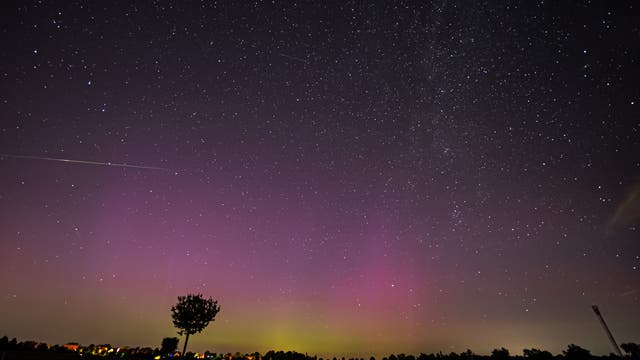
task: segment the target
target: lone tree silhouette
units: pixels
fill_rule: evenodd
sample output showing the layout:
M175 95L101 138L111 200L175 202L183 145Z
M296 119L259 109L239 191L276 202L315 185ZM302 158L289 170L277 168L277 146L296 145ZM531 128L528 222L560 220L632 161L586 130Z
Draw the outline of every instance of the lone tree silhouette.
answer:
M187 343L190 335L199 333L207 327L210 322L214 321L215 317L221 308L217 304L217 300L205 299L202 294L188 294L185 296L178 296L178 303L171 308L173 323L176 328L179 329L178 334L186 336L183 347L182 357L186 354Z

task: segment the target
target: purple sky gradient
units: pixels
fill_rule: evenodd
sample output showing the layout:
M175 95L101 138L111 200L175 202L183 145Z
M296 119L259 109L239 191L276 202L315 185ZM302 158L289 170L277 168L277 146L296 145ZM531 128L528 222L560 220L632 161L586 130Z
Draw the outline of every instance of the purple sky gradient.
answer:
M619 342L638 342L640 310L640 182L640 78L637 6L632 2L563 5L540 3L488 5L447 2L413 5L357 1L337 4L247 4L121 3L3 4L0 104L0 308L0 335L45 341L159 346L163 337L175 336L168 310L180 295L196 291L219 300L222 310L206 331L189 339L193 351L237 352L291 350L327 356L463 351L469 348L481 354L503 345L515 353L534 346L557 353L573 342L600 354L613 351L589 306L598 304ZM60 162L55 159L103 163Z

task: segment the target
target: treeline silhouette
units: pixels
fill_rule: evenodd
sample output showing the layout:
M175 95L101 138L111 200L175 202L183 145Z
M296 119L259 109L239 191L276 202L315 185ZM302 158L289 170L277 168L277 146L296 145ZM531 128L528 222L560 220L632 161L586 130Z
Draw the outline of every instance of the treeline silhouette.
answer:
M238 353L217 354L213 352L195 353L189 352L183 357L176 351L173 342L167 348L167 340L176 338L164 338L161 348L139 347L129 347L117 348L107 344L81 346L77 343L68 343L64 345L54 345L33 341L25 341L19 342L14 338L10 340L5 336L0 339L0 360L37 360L41 359L54 360L70 360L82 357L132 360L149 360L168 359L176 357L189 358L197 358L211 360L376 360L373 356L367 359L363 358L325 357L311 356L293 351L269 351L263 354L257 352L244 354ZM560 354L553 354L548 351L532 348L523 350L521 355L511 354L507 348L494 349L490 355L479 355L470 350L459 353L454 352L429 354L422 353L418 355L392 354L377 360L424 360L439 359L463 360L500 359L563 360L602 359L640 359L640 344L634 343L624 343L620 345L625 355L620 357L612 353L604 356L592 355L590 351L578 345L571 344Z

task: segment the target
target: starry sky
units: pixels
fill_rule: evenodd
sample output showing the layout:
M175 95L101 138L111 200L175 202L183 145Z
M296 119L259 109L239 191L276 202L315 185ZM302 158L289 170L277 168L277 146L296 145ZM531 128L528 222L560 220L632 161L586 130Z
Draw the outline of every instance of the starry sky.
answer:
M221 352L287 350L337 356L472 350L483 354L503 345L515 353L534 346L557 353L573 342L603 355L613 351L590 306L597 303L619 342L640 341L640 47L639 6L634 1L514 2L442 1L193 2L189 1L3 1L0 43L0 335L58 343L73 342L158 347L163 337L177 336L168 311L179 295L196 292L219 300L222 310L206 331L190 338L189 349Z

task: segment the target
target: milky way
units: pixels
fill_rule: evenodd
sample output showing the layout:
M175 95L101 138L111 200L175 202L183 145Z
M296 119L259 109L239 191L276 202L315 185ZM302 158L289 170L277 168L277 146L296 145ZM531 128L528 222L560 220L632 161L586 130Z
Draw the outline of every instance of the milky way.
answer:
M190 349L220 352L290 350L330 356L473 350L483 354L503 345L515 353L532 346L557 353L573 342L603 355L613 351L590 306L597 303L619 342L638 341L640 310L640 119L640 34L637 5L633 1L487 4L479 2L224 2L38 2L2 3L0 66L0 153L15 156L0 156L0 335L58 343L70 341L158 347L163 337L175 336L168 311L178 296L195 291L219 300L222 311L206 331L190 338ZM83 166L79 161L128 166Z

